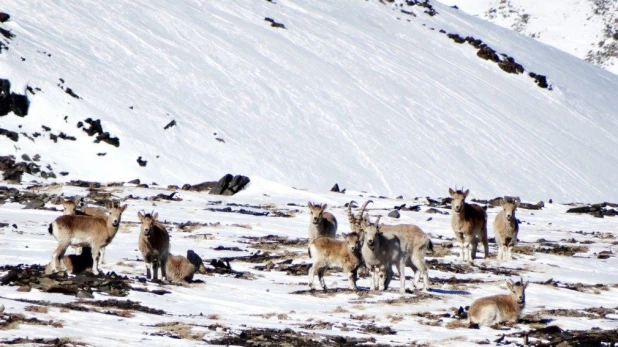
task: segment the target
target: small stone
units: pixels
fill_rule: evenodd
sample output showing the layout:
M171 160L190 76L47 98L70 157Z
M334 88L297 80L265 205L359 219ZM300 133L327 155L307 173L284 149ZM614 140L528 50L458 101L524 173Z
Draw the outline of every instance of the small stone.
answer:
M389 218L390 217L395 218L400 218L400 214L398 210L394 210L388 213Z

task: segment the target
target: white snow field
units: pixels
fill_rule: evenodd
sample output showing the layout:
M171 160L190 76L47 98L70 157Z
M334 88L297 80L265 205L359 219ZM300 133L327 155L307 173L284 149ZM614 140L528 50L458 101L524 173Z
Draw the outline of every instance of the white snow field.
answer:
M534 38L544 43L591 62L606 69L618 75L618 2L611 0L546 0L542 1L532 0L437 0L447 5L456 6L461 10L469 14L483 18L493 23Z
M43 135L32 140L22 135L17 143L0 135L2 154L40 154L42 167L50 164L55 173L69 172L59 180L125 181L136 178L165 185L211 181L228 172L256 176L297 188L326 189L337 183L346 189L375 191L388 196L442 196L448 186L465 186L481 196L518 195L527 200L586 201L616 200L615 173L618 163L616 127L618 122L618 77L567 54L444 5L431 2L439 14L429 17L424 7L374 1L286 1L199 2L187 1L161 2L140 1L105 3L98 1L60 2L3 1L2 9L13 17L1 26L15 34L0 57L0 78L9 78L15 92L24 93L26 86L42 89L30 97L29 115L22 119L11 114L1 119L3 129ZM525 74L507 74L495 64L478 58L472 45L455 43L438 30L481 39L498 52L514 57L526 70ZM97 143L75 124L88 118L100 119L103 130L120 139L119 147ZM546 76L554 90L540 89L526 73L531 71ZM76 137L76 141L48 138L61 132ZM285 25L285 29L271 27L266 17ZM82 99L71 98L62 88L69 88ZM148 161L145 168L135 163L139 156ZM172 119L178 125L164 131L163 127Z
M119 232L108 248L102 270L128 276L134 288L161 289L171 292L163 295L133 290L124 298L94 292L94 299L77 299L73 296L47 293L34 289L29 292L17 291L18 286L0 286L0 305L4 305L5 313L20 314L57 325L22 323L17 327L0 329L0 341L7 344L17 338L44 339L62 338L68 343L98 346L183 346L206 345L225 335L234 335L251 328L290 329L324 345L337 346L329 337L342 336L352 345L439 346L471 346L481 342L493 342L505 334L504 345L522 344L523 340L518 334L541 327L557 326L565 330L618 329L618 264L614 219L564 213L569 206L553 203L540 210L518 210L521 231L513 260L500 264L496 259L497 247L491 242L489 259L477 259L473 267L459 261L457 248L448 248L453 240L449 214L429 214L426 199L373 199L376 203L369 206L370 216L385 215L395 205L420 206L421 212L402 211L400 221L384 216L385 223L415 223L432 236L436 253L427 257L431 287L426 294L420 290L399 295L399 281L395 279L387 292L369 292L369 277L359 278L360 293L349 292L346 275L335 270L325 276L330 292L308 293L307 276L289 274L276 268L266 271L263 266L291 261L293 265L310 264L306 242L297 244L283 241L306 240L309 218L306 201L328 203L339 222L339 234L350 229L343 204L353 199L360 202L373 195L358 192L336 193L298 190L256 179L247 189L230 198L182 191L175 195L183 201L148 201L159 193L170 194L170 190L137 188L133 185L96 189L99 193L108 192L117 198L131 197L124 202L129 205ZM204 281L185 287L167 284L141 283L146 271L136 244L139 231L137 211L154 209L170 231L173 254L184 254L190 248L203 256L210 275L196 275L196 279ZM0 228L0 265L47 264L57 241L47 233L47 225L62 212L26 209L15 203L0 205L0 221L10 225ZM481 296L506 293L505 280L519 280L520 276L530 282L526 295L525 320L517 324L469 329L465 321L456 319L454 312ZM163 310L164 314L152 314L129 310L95 307L96 302L108 299L131 300L149 308ZM215 274L209 260L252 255L265 256L261 261L237 259L230 262L232 270L246 272L241 278L231 274ZM87 195L90 189L58 185L19 190L42 194ZM271 213L267 216L254 216L231 212L214 212L207 208L225 208ZM62 302L96 310L87 312L53 306ZM206 224L182 231L177 224L189 221ZM492 222L499 208L489 208L489 236L493 237ZM241 345L265 346L268 341L245 339ZM274 210L293 215L289 218L275 217ZM530 341L547 345L550 341L530 337ZM276 234L280 239L254 239ZM169 327L185 327L185 334ZM48 203L47 208L61 207ZM610 257L599 257L602 251ZM443 213L451 210L438 208Z

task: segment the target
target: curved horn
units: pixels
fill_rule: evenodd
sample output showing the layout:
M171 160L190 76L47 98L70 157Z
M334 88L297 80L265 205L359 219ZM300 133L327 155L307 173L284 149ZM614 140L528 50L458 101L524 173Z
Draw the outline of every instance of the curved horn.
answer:
M359 219L361 219L366 208L366 207L369 203L373 203L373 201L371 200L367 200L361 207L361 208L356 218Z
M357 223L356 222L356 220L353 215L351 211L351 207L352 203L356 203L355 202L353 199L348 205L347 210L347 216L350 223L351 224Z

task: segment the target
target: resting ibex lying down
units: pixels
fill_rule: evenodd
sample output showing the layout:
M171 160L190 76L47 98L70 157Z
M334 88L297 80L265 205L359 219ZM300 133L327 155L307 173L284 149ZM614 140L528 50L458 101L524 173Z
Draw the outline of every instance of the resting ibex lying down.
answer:
M506 285L510 293L507 295L497 295L479 298L473 302L468 311L468 317L469 323L475 323L480 325L489 326L502 322L517 322L520 315L525 305L525 290L529 282L525 282L520 278L519 282L515 283L507 280Z

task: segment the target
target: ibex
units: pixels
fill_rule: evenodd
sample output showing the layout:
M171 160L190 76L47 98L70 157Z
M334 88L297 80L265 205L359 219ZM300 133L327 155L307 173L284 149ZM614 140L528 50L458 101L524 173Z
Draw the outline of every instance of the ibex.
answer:
M414 273L414 280L411 286L411 290L417 288L422 276L425 290L429 289L429 282L425 260L425 255L429 252L433 253L433 245L427 234L421 230L418 226L411 224L389 225L383 224L379 226L379 231L391 238L394 236L398 239L399 245L405 265L411 267ZM353 231L362 231L371 225L363 214L368 203L373 201L369 200L364 203L356 217L355 218L348 207L348 218ZM384 284L384 289L387 289L393 274L391 266L387 266L386 274L380 274L379 267L374 267L376 277L379 280L373 284L374 289L378 289L379 285ZM367 250L362 254L372 257ZM405 293L405 287L401 286L400 291ZM379 277L383 275L387 277L383 279ZM364 238L363 244L368 239Z
M158 280L158 270L161 270L162 279L168 280L166 272L169 249L169 234L163 225L157 222L158 213L150 214L143 214L138 211L138 217L141 223L141 229L138 242L138 247L141 253L146 266L146 275L147 279L151 279L151 267L152 269L152 277L155 281Z
M460 244L461 252L460 257L462 260L471 262L475 259L479 240L483 242L485 259L489 254L489 249L487 235L487 215L484 209L479 205L466 203L465 200L469 193L469 190L464 191L460 190L455 191L449 187L449 193L452 198L451 206L452 210L451 225L458 243Z
M327 204L320 205L320 204L315 205L308 201L308 208L311 215L310 217L309 234L308 232L309 240L309 246L317 237L326 237L335 238L337 229L337 221L334 215L329 212L325 212ZM309 256L311 257L310 249L309 251Z
M206 273L206 269L204 265L201 257L192 250L187 250L187 257L173 255L169 253L166 264L166 272L167 278L170 282L179 283L185 285L192 281L193 277L196 272L202 274Z
M516 245L519 228L519 224L515 214L516 210L520 203L518 199L510 200L504 198L501 202L502 209L496 216L494 222L494 227L496 242L498 245L498 260L512 260L512 248Z
M64 209L63 215L77 215L94 216L98 217L107 218L107 214L103 209L96 207L91 207L85 206L85 202L83 197L77 198L76 196L75 198L61 199L61 203ZM100 249L100 262L104 264L105 248ZM76 250L76 254L81 254L81 247L77 246L70 246Z
M117 232L121 221L121 215L128 206L116 207L112 206L109 216L106 218L90 216L64 215L59 217L49 225L48 231L57 239L58 245L52 255L52 272L57 272L61 262L68 247L72 245L91 248L93 261L93 272L96 276L100 273L98 266L100 258L100 250L110 244Z
M316 272L323 290L327 289L324 279L324 274L329 265L341 266L348 276L350 289L354 290L358 290L356 285L357 277L357 271L361 263L359 236L357 233L353 232L348 234L344 233L344 241L326 237L317 237L310 245L310 251L314 261L312 266L309 270L309 285L312 289Z
M468 313L468 319L469 323L474 323L485 326L490 326L502 322L517 322L522 311L525 305L525 290L528 284L521 279L517 283L507 280L506 285L510 292L508 295L497 295L480 298L474 301L470 307Z

